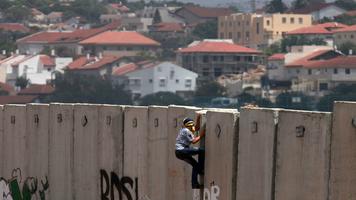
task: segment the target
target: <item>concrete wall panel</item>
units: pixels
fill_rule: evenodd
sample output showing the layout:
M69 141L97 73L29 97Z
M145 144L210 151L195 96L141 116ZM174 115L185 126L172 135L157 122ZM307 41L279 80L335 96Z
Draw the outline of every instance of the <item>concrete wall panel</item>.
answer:
M88 200L92 199L94 200L99 199L100 177L100 171L98 161L98 116L99 106L95 105L89 106L85 104L79 104L74 106L74 199L84 199Z
M331 113L304 112L290 111L283 110L279 112L279 120L277 136L276 170L275 191L275 199L280 200L293 199L297 200L301 199L310 200L326 200L328 195L329 160L331 125Z
M26 107L27 110L26 115L26 131L27 129L26 139L27 153L32 156L27 157L26 170L29 176L37 178L39 182L48 183L48 178L49 168L48 170L49 162L49 145L49 104L28 104ZM41 184L39 184L39 189L43 189L45 191L45 195L48 199L48 187Z
M356 102L336 102L334 106L332 135L331 148L331 158L330 181L330 200L336 200L355 199L356 195L355 185L356 181L356 136L355 132L356 122Z
M73 158L74 146L73 142L74 138L73 132L74 126L74 121L73 104L50 104L49 127L49 176L50 190L49 199L54 200L73 199L74 195L73 190L74 186L73 181L74 181L73 174Z
M0 162L0 177L4 176L3 175L3 166L5 161L3 156L4 148L3 150L4 141L3 143L4 139L4 135L3 128L4 130L3 124L4 126L3 119L4 121L3 116L4 118L3 111L3 107L4 106L0 105L0 159L1 157Z
M276 121L276 110L258 109L242 109L239 121L239 135L238 156L237 189L236 200L249 200L253 199L264 200L273 200L272 196L273 192L273 183L274 151L276 127L275 123Z
M199 110L199 108L192 107L176 106L169 106L168 111L168 157L168 199L177 200L192 199L192 195L193 195L190 182L191 176L191 166L183 161L176 158L175 153L175 148L176 138L179 131L182 127L183 123L182 122L185 117L195 118L195 111Z
M204 185L205 189L204 193L205 199L208 192L217 194L219 199L230 200L235 199L236 185L237 160L238 130L237 124L238 122L238 112L236 111L220 110L222 111L207 111L207 129L205 141L206 158L205 159L205 176ZM217 191L216 187L219 187L219 192ZM207 199L215 199L211 197Z
M148 172L149 192L149 198L157 200L166 200L167 198L168 181L167 177L168 169L168 132L167 107L150 106L148 114Z
M16 176L22 186L23 181L28 175L26 171L26 160L31 158L32 154L31 156L27 151L26 146L26 106L20 105L5 105L4 110L4 143L3 150L4 150L2 159L6 161L3 166L3 177L10 179L12 176Z
M148 170L148 111L148 107L137 107L129 106L124 108L124 158L123 175L129 177L138 181L136 190L138 191L138 199L145 199L149 194Z
M115 172L117 175L122 176L123 160L123 108L120 106L101 106L99 110L99 119L98 117L99 129L98 133L99 141L99 168L107 171L108 172Z

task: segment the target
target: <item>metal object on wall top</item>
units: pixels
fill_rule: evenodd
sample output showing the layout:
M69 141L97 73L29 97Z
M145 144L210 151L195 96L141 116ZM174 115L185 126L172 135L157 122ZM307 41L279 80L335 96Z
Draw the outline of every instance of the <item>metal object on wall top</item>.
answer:
M300 125L301 126L297 126L296 129L296 137L304 137L305 131L306 130L304 126Z
M219 124L217 124L215 128L215 133L218 138L220 137L221 133L221 128Z
M86 115L85 114L82 118L81 123L84 128L88 123L88 120Z

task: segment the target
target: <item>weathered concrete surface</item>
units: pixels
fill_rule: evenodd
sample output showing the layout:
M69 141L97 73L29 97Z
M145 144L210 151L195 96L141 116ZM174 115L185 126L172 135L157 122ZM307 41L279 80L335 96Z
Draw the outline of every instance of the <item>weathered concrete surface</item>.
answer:
M220 189L220 193L217 199L227 200L231 200L235 199L236 187L237 158L238 138L238 114L237 110L223 110L219 111L207 111L207 129L205 141L206 158L205 159L205 178L204 187L210 191L212 186L218 186Z
M175 153L175 148L176 138L179 131L182 128L183 124L182 122L185 117L195 118L195 111L200 109L195 107L173 106L169 106L168 111L168 157L168 199L177 200L192 199L192 195L193 195L190 182L191 176L191 166L183 161L176 158Z
M85 104L78 104L74 106L74 199L84 199L88 200L92 199L94 200L99 199L100 177L100 173L98 159L98 116L99 106L95 105L89 106Z
M328 198L329 159L331 127L331 113L306 112L281 110L279 113L279 120L277 136L276 170L275 189L275 200L298 200L302 199L309 200L324 200Z
M73 166L73 158L74 146L73 142L74 138L73 130L74 126L74 109L72 104L50 104L49 127L49 185L50 183L49 191L50 189L49 199L54 200L74 199L74 194L73 187L74 189Z
M138 182L138 199L144 199L148 196L149 192L148 171L148 107L139 107L127 106L124 110L124 118L125 116L124 125L124 158L123 175L130 177L134 179L137 178Z
M4 110L4 143L3 150L4 150L2 159L5 161L3 167L3 172L2 176L6 178L17 177L21 177L20 179L24 180L28 175L26 171L26 162L27 158L32 156L28 154L26 147L26 106L20 105L5 105Z
M121 177L122 176L123 162L123 108L120 106L113 106L105 105L99 107L98 130L98 138L99 160L99 169L105 170L109 173L114 172Z
M237 188L236 200L274 200L272 196L274 192L273 187L274 176L273 172L274 162L274 151L276 132L276 110L262 109L242 109L240 114L239 125L239 136L238 155L234 155L238 157Z
M356 118L356 102L336 102L334 105L333 122L331 148L331 165L330 176L330 200L352 200L356 199L356 192L355 188L356 178L356 134L355 130Z
M39 183L43 181L44 184L48 178L49 168L48 170L49 159L48 161L49 155L49 121L49 104L28 104L26 107L27 110L26 115L26 128L27 132L26 137L26 143L27 149L26 151L29 156L27 156L26 170L29 176L38 178ZM42 189L42 184L38 184L40 187L38 188ZM48 194L48 190L46 190L46 197Z
M4 130L3 124L4 126L3 121L3 116L4 118L3 111L3 107L4 106L0 105L0 159L1 157L0 162L0 178L3 174L3 166L5 161L3 156L4 148L3 150L4 142L4 135L3 128Z
M149 193L148 198L158 200L163 200L167 199L168 181L167 177L168 171L168 150L167 152L168 144L168 130L167 123L168 125L167 114L167 107L151 106L148 109L148 171Z

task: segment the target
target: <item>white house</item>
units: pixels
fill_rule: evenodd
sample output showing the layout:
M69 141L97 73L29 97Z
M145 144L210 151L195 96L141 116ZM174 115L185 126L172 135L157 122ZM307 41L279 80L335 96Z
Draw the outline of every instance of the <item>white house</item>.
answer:
M54 71L63 72L63 68L72 62L72 58L64 58L52 57L45 55L18 55L24 58L13 63L12 61L11 66L7 67L6 82L11 85L15 85L16 79L19 77L24 77L28 79L31 84L47 84L50 80L55 78L54 75Z
M126 88L131 91L135 99L146 95L164 91L165 92L179 93L182 94L195 91L196 85L196 79L199 75L173 63L169 62L154 63L150 62L146 63L132 63L119 67L113 71L113 80L118 84L124 84Z

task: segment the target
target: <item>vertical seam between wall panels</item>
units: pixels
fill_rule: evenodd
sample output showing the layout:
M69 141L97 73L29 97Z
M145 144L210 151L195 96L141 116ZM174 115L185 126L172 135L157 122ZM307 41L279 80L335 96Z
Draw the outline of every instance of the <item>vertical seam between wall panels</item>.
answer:
M75 135L74 136L75 130L75 112L74 108L75 109L74 105L71 105L72 109L71 108L72 124L72 130L70 136L71 134L71 144L73 145L70 145L71 157L70 163L71 169L70 168L71 174L70 178L71 176L72 194L72 199L75 200L75 190L76 192L75 185L75 179L74 175L75 173L74 166L75 154L74 150L75 140L74 141Z
M278 131L279 125L278 127L279 121L279 111L275 111L273 112L274 122L274 126L273 143L273 152L272 157L273 155L272 170L271 187L271 200L275 200L276 179L277 161L277 151L278 135Z
M237 181L238 159L238 155L239 137L239 125L240 113L239 113L235 116L236 118L235 125L235 129L234 133L235 135L233 145L233 164L232 185L232 189L231 187L232 193L232 200L234 200L236 199L237 191L236 192L237 185Z
M327 152L328 152L328 157L327 174L327 194L326 200L329 200L330 198L330 194L331 190L330 186L331 176L331 160L332 156L331 154L332 146L333 128L334 119L334 115L332 112L330 118L331 118L330 123L330 130L328 138L329 140L329 144Z
M126 108L124 107L123 106L121 111L122 113L121 115L122 119L120 120L122 124L121 131L120 129L120 134L122 134L121 139L122 139L121 144L122 144L121 147L121 160L122 158L121 165L121 174L122 172L121 176L124 176L125 172L125 163L124 165L125 157L125 134L124 129L125 131L125 126Z

